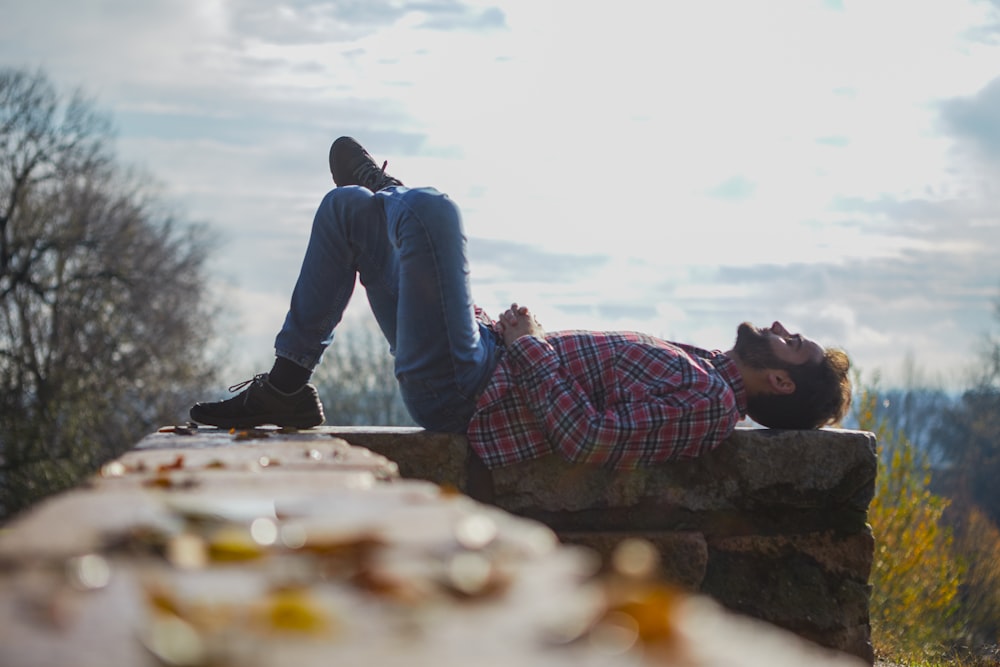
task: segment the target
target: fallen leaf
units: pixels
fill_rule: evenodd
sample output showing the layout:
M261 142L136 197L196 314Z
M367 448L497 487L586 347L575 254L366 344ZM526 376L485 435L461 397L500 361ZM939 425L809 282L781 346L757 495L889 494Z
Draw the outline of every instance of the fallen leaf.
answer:
M674 615L681 594L671 586L658 583L649 583L638 586L627 586L628 590L617 599L612 599L608 609L608 616L622 614L634 620L639 640L646 644L659 643L673 644L677 639Z
M160 433L173 433L177 435L192 435L196 432L198 428L197 424L191 423L183 425L177 425L161 427L158 431Z
M234 440L239 441L243 441L247 440L269 438L270 434L266 431L255 429L248 429L235 432L234 436Z
M142 486L150 488L158 488L166 490L189 489L198 486L199 482L195 479L191 477L177 478L163 472L160 472L154 477L144 481Z
M211 536L208 541L208 553L211 560L225 562L250 560L258 558L264 555L265 551L252 537L249 531L244 527L232 525L222 527Z
M158 472L163 472L173 470L178 470L183 469L184 465L184 455L181 454L177 455L172 463L165 464L161 464L157 469Z
M330 615L306 588L283 588L271 591L259 609L257 615L258 621L269 631L294 633L312 635L326 635L333 629L333 621Z

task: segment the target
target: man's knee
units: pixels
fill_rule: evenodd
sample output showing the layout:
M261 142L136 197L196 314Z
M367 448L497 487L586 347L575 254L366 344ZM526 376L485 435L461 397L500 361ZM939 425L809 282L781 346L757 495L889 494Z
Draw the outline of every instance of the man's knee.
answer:
M314 225L325 229L330 233L339 233L351 236L350 230L353 224L370 224L373 215L380 213L373 194L368 190L360 186L345 186L332 189L324 197L318 209Z
M401 201L409 215L402 215L399 221L400 225L406 225L415 222L419 224L432 235L443 234L448 235L463 234L462 222L460 210L453 200L446 195L432 188L416 188L409 190L402 194Z
M331 189L324 197L321 207L334 213L339 214L359 208L363 209L369 207L373 203L374 195L364 187L358 186L344 186Z

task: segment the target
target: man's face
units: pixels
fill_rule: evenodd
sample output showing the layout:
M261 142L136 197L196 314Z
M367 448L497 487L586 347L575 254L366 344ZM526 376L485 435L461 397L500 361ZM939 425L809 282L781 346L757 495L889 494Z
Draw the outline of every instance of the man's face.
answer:
M780 322L775 321L769 328L760 329L747 322L740 324L737 333L737 339L733 349L744 363L753 368L762 368L781 369L809 362L818 362L822 359L824 352L823 348L815 342L798 334L789 333Z

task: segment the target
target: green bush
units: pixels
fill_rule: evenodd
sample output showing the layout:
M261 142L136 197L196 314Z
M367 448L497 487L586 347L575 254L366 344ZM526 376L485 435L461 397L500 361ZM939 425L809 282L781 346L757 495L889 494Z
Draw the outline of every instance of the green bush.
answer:
M949 501L929 491L931 477L929 465L903 433L890 430L882 419L877 421L874 416L878 399L875 389L865 389L859 402L858 425L877 434L880 450L880 472L869 516L876 542L872 575L871 621L873 642L877 655L900 660L921 660L946 654L960 633L961 623L959 589L965 570L954 554L954 538L943 517Z

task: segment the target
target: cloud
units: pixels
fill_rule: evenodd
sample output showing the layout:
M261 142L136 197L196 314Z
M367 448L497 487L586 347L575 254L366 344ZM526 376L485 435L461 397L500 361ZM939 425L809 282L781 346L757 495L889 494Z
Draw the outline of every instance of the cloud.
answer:
M815 140L818 144L835 148L847 148L850 144L850 140L848 137L836 135L831 135L818 138Z
M974 26L967 31L968 38L973 41L993 45L1000 43L1000 0L987 0L986 4L992 7L992 11L988 12L988 17L980 24Z
M474 238L469 241L469 260L477 277L477 281L482 284L511 282L572 283L580 280L609 263L609 257L601 255L579 255L551 252L529 244L502 240Z
M742 176L734 176L711 188L707 193L709 197L730 201L735 201L744 200L752 197L756 187L753 182Z
M567 303L557 303L553 305L570 316L586 316L599 319L608 322L610 327L616 327L619 321L648 321L657 317L658 309L653 305L649 303L596 302L591 304Z
M990 82L975 95L948 100L941 105L941 118L947 130L960 140L969 143L982 156L995 163L1000 165L1000 76Z
M489 7L481 10L450 0L413 3L413 7L423 9L429 13L428 18L417 26L421 28L450 31L459 29L476 31L508 28L506 17L503 11L496 7Z
M899 237L903 246L902 240L910 241L907 246L934 244L943 252L942 244L953 250L964 248L969 251L983 247L984 234L996 237L988 230L993 226L983 221L996 220L1000 212L1000 207L990 199L974 197L938 199L924 198L899 198L883 196L876 199L845 197L834 199L830 209L850 216L848 224L857 225L870 232L876 232ZM923 243L919 244L911 243L918 240Z
M415 27L442 31L465 30L478 31L505 27L506 22L504 13L496 7L480 8L455 0L420 0L413 2L396 2L392 0L337 0L333 2L319 2L315 0L299 0L277 4L268 0L244 0L237 4L230 16L233 33L243 40L259 40L278 45L316 44L353 41L399 23L411 15L415 16Z
M991 267L1000 266L996 250L976 262L956 252L905 251L898 258L873 261L854 260L841 264L803 264L780 266L731 267L719 270L716 280L720 283L743 286L752 296L746 298L712 301L709 308L745 314L746 320L766 322L776 318L821 341L845 346L871 368L900 364L906 350L922 350L928 363L937 369L944 358L954 363L971 356L974 338L992 327L992 307L1000 293L1000 278Z
M246 41L256 39L277 44L309 44L328 41L349 41L395 23L407 12L403 5L385 0L339 0L332 2L317 2L313 0L294 0L290 2L275 3L268 0L243 0L232 4L233 9L229 14L233 33Z

